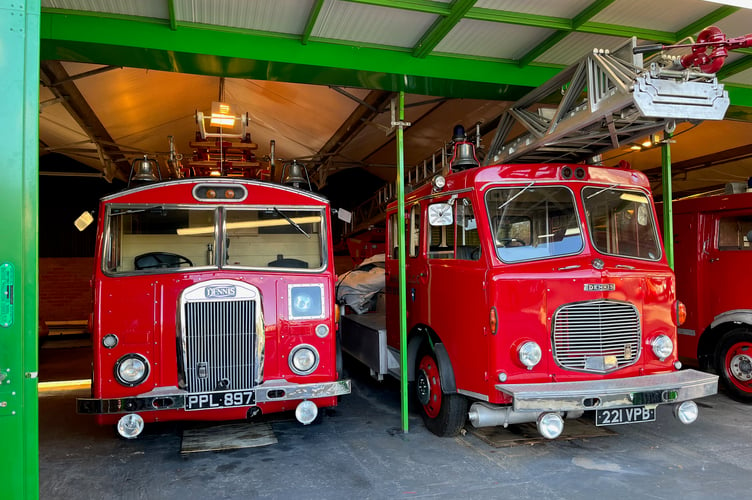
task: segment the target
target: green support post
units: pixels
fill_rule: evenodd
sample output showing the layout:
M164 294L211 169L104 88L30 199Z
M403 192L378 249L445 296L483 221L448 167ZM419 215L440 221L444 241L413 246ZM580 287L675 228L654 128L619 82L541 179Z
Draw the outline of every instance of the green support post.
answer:
M663 186L662 190L663 196L663 215L664 245L667 261L672 270L674 269L674 253L673 230L672 199L671 153L670 148L671 139L672 135L667 132L664 137L661 150L662 158L662 178Z
M405 261L405 238L404 165L404 133L403 128L406 124L404 120L404 104L405 94L403 90L399 92L399 118L396 124L397 160L397 192L398 208L397 212L398 222L398 265L399 269L398 286L400 339L401 367L401 405L402 429L404 433L408 434L408 383L406 319L406 284Z
M38 130L39 94L40 0L0 0L0 45L2 52L0 59L0 82L2 86L3 118L0 122L0 133L5 145L0 161L0 226L4 235L0 240L0 447L3 451L3 461L0 470L0 497L7 499L30 499L39 497L38 402L37 383L38 361L37 285Z

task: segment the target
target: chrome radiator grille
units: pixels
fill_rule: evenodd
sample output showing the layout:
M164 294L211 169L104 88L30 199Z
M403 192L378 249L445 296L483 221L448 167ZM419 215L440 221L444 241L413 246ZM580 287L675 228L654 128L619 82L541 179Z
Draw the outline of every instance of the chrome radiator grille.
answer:
M249 389L254 386L255 375L254 356L257 341L256 322L256 302L252 300L190 302L184 304L184 342L185 376L186 388L189 393L198 393L223 390L238 390Z
M635 306L629 303L600 300L568 304L561 307L554 313L552 329L554 358L559 365L567 369L601 373L615 370L635 363L639 359L641 343L641 326L639 314Z

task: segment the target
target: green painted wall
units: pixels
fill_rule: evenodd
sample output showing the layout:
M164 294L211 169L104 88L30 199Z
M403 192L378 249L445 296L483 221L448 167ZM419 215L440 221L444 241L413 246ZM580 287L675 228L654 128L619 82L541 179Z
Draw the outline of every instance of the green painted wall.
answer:
M3 235L0 239L0 363L0 448L4 451L0 477L0 496L4 499L37 498L39 493L38 441L37 346L37 299L38 293L37 268L38 102L40 0L0 0L0 83L3 114L0 123L0 135L4 140L3 153L0 157L0 227Z

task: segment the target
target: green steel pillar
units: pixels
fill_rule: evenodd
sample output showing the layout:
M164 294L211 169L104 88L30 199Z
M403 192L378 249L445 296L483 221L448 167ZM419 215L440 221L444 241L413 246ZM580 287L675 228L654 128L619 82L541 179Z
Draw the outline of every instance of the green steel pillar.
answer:
M409 124L404 121L404 108L405 94L403 90L399 94L399 119L391 125L396 126L397 160L398 169L397 174L397 193L398 207L397 211L398 223L398 265L399 269L398 286L400 339L401 367L401 405L402 429L404 433L408 433L408 383L406 317L406 284L405 261L405 236L404 169L404 132L403 128Z
M662 191L663 195L663 227L664 233L663 237L667 261L669 266L674 270L674 249L672 203L672 185L671 162L671 156L670 145L672 137L670 133L666 133L662 142L662 177L663 187Z
M37 498L39 493L38 408L37 379L38 363L37 276L38 136L39 88L40 0L0 0L0 82L3 114L0 123L0 134L5 144L0 160L0 279L0 448L4 452L0 471L0 497L7 499Z

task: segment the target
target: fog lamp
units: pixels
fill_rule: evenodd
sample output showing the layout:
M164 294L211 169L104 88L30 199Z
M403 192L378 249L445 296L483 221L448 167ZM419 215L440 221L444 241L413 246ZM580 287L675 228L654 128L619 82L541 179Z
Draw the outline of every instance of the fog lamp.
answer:
M298 421L305 425L312 423L316 418L318 414L318 409L315 403L309 400L305 400L298 404L295 411L295 416Z
M143 382L148 377L149 369L148 360L139 354L129 353L120 358L116 363L114 367L114 375L118 382L127 387L133 387Z
M317 368L319 360L318 354L316 350L313 346L306 344L302 344L295 347L291 352L289 358L289 365L291 370L298 375L307 375L313 372Z
M134 439L140 435L144 428L144 420L139 414L127 414L120 418L116 427L120 436L127 439Z
M673 412L674 410L674 415L681 423L686 424L690 424L694 422L697 418L699 412L697 404L693 401L684 401L684 402L674 405Z
M542 413L537 420L537 427L540 434L547 439L555 439L562 433L564 424L562 417L557 413Z
M660 361L664 360L672 354L674 346L672 340L668 336L664 335L659 335L652 340L651 344L653 352Z
M518 355L520 362L530 370L539 363L542 357L542 352L540 346L535 342L529 341L522 344L519 348Z

